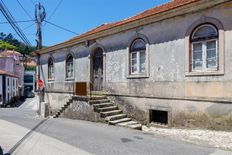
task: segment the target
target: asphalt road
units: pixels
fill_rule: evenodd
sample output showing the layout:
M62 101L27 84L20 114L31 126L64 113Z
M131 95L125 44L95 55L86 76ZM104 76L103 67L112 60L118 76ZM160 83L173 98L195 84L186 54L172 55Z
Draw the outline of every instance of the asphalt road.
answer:
M135 154L144 155L187 155L226 155L231 153L220 150L203 146L199 146L169 139L168 138L158 137L139 131L97 123L76 120L62 119L50 119L46 120L37 118L30 112L31 116L21 109L22 115L15 110L11 113L9 109L6 113L4 109L0 109L0 145L3 149L4 153L7 153L19 155L71 155L86 154L109 155L121 155L119 154L128 155L137 155Z

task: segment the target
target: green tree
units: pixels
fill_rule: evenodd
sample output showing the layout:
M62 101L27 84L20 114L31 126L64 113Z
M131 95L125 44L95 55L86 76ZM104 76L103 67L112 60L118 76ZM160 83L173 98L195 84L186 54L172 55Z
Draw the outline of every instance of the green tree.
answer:
M22 42L21 42L15 38L14 37L11 33L7 35L2 32L0 34L0 40L1 40L10 44L16 47L16 49L15 50L23 54L27 55L31 54L29 53L36 50L36 47L32 46L29 46L25 44Z
M17 48L17 47L10 44L1 40L0 41L0 50L16 50Z

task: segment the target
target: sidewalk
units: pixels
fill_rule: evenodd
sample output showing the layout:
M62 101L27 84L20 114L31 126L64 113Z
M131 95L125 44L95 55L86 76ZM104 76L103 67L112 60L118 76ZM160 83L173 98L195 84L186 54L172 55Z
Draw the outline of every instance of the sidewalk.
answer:
M214 147L226 150L232 151L232 132L215 131L207 130L202 130L198 129L194 130L188 129L183 129L167 128L163 128L151 127L143 126L142 129L144 131L155 135L158 136L168 137L176 140L180 140L186 142L190 142L190 143L202 145Z
M13 108L0 108L0 117L20 117L33 118L37 118L38 116L37 112L39 100L39 99L37 96L33 98L27 98L25 101L21 106Z

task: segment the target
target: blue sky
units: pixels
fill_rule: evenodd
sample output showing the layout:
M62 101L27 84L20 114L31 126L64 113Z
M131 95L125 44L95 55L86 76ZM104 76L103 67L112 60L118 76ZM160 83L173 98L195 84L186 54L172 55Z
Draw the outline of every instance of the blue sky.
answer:
M45 7L47 14L46 20L70 30L75 32L81 34L98 26L104 23L108 23L118 21L130 17L155 6L168 2L170 0L18 0L24 7L31 16L34 17L34 4L37 4L39 1ZM60 29L49 24L43 25L43 45L48 46L54 45L61 42L68 40L76 35ZM16 0L2 0L5 4L15 19L17 21L26 20L30 20L30 17L25 13ZM35 41L36 25L31 22L25 23L17 23L26 35L30 42L34 45L36 44ZM9 24L0 24L0 32L16 34L15 33L14 31ZM5 22L6 20L2 14L0 14L0 22ZM51 15L60 2L60 5L52 16ZM15 35L16 39L19 36ZM26 27L31 26L28 28Z

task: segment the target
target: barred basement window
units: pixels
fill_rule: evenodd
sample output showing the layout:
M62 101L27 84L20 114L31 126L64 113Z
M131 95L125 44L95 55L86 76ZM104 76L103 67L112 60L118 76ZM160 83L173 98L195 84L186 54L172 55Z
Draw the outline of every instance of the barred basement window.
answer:
M196 28L191 37L191 58L192 56L191 63L191 67L192 71L214 71L218 70L218 31L213 25L207 24L205 24L198 27Z
M164 125L168 125L168 111L158 110L150 110L150 122L153 123Z

